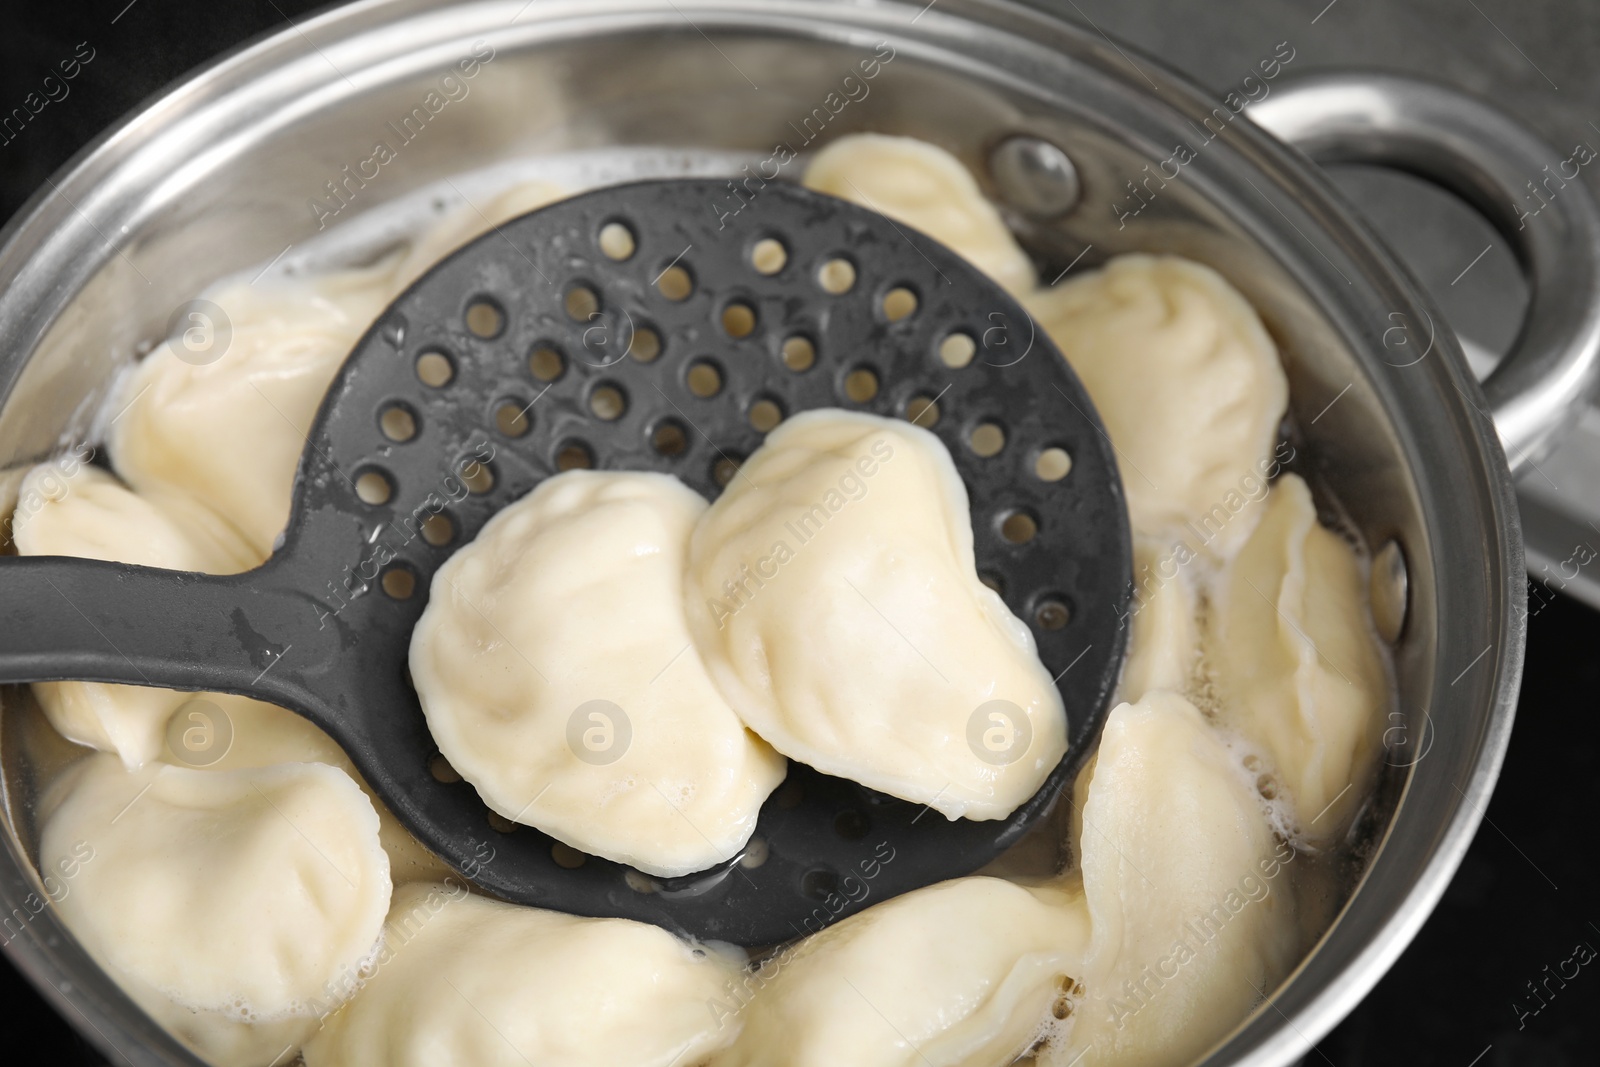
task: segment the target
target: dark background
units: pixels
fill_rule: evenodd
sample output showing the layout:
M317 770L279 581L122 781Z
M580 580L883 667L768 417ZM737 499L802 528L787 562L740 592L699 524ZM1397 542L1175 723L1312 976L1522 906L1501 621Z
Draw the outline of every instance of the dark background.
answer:
M1305 1058L1308 1065L1441 1064L1456 1067L1600 1063L1600 966L1587 966L1519 1024L1518 1012L1539 1006L1529 991L1583 942L1600 949L1600 874L1588 821L1600 807L1600 615L1562 596L1535 597L1521 707L1505 769L1483 825L1459 873L1419 936L1365 1002ZM1297 49L1292 75L1326 67L1377 66L1437 77L1490 98L1565 151L1578 141L1600 146L1600 5L1587 0L1233 0L1224 7L1191 0L1063 0L1062 13L1143 49L1220 94L1284 39ZM0 145L0 220L7 220L84 144L163 87L226 49L321 7L303 0L154 0L26 4L5 0L0 17L0 115L11 111L85 41L95 51L62 100L50 102L12 142ZM1481 230L1453 203L1402 179L1352 169L1338 175L1466 336L1497 350L1513 338L1526 292L1507 253L1496 247L1460 286L1449 282L1483 243ZM0 1017L10 1054L66 1067L104 1063L0 958ZM1587 180L1600 193L1599 170L1590 167Z

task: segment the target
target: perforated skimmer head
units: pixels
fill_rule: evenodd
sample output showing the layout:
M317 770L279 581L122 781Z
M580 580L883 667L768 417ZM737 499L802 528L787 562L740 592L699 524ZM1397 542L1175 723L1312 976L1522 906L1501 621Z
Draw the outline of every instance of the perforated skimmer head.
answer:
M1011 296L939 243L873 212L791 184L771 183L734 215L722 180L649 181L582 194L507 223L446 258L396 300L356 346L325 399L302 456L289 527L275 555L252 573L219 577L52 556L0 560L0 681L87 680L238 693L289 707L328 731L406 827L481 888L511 901L585 915L632 917L696 936L754 945L787 940L883 898L982 867L1053 806L1097 734L1121 666L1131 585L1131 539L1113 451L1086 393L1055 348ZM437 568L500 510L557 472L575 467L668 472L712 499L782 417L826 406L912 419L944 441L970 494L978 571L1030 627L1067 708L1070 750L1036 795L1004 821L956 821L790 761L787 780L762 808L754 841L741 857L698 875L663 881L592 856L580 863L535 828L496 829L473 787L444 771L406 671L408 644ZM853 891L870 871L870 894Z

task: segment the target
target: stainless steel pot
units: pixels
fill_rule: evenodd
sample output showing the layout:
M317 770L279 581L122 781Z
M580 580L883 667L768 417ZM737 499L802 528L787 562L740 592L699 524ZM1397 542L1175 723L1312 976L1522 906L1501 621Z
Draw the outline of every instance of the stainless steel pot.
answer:
M764 161L775 147L867 128L902 133L947 145L983 176L1000 141L1018 132L1058 144L1075 164L1082 192L1076 207L1057 218L1017 217L1031 250L1062 267L1136 250L1179 252L1217 267L1254 301L1288 364L1296 433L1370 546L1380 547L1376 598L1405 615L1394 649L1401 708L1418 757L1391 759L1373 811L1365 865L1331 928L1297 971L1207 1061L1279 1065L1295 1059L1357 1003L1418 930L1458 864L1484 810L1507 743L1523 658L1523 552L1502 438L1514 460L1537 458L1589 388L1600 352L1600 225L1588 196L1571 183L1536 216L1519 218L1511 204L1561 158L1488 109L1440 88L1379 76L1322 77L1293 88L1258 71L1233 97L1247 107L1214 98L1115 43L1030 7L994 0L922 3L773 0L472 0L445 8L418 0L378 0L329 12L217 62L151 104L72 161L5 231L0 263L0 466L44 456L87 429L89 416L136 339L161 335L168 315L218 276L268 261L315 234L326 191L476 46L493 50L466 98L428 124L351 202L358 212L449 177L527 155L615 145L734 150ZM1318 157L1378 161L1414 170L1468 195L1521 251L1536 295L1519 347L1480 391L1437 311L1305 157L1251 123L1253 117ZM7 953L90 1039L133 1065L195 1063L103 975L42 902L49 893L32 866L31 786L13 713L0 736L7 805L0 883ZM1184 143L1195 149L1176 177L1145 185L1132 218L1129 182L1144 183ZM863 96L842 81L876 53L881 67Z

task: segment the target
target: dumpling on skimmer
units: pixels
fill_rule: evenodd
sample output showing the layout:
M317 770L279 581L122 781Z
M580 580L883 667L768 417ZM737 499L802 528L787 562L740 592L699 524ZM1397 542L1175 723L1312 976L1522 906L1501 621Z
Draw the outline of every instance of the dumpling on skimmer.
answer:
M784 760L746 728L715 689L689 636L683 608L683 572L689 534L706 501L671 477L659 474L571 471L548 479L529 495L498 514L436 573L428 606L413 632L409 665L430 729L443 754L496 813L535 826L574 847L665 877L703 870L736 854L754 830L760 804L784 776Z
M687 609L694 636L713 678L744 721L779 751L823 771L938 810L949 818L1003 819L1037 790L1066 750L1064 706L1026 628L977 577L967 496L946 448L933 434L905 422L833 409L801 413L774 430L696 527L690 546Z

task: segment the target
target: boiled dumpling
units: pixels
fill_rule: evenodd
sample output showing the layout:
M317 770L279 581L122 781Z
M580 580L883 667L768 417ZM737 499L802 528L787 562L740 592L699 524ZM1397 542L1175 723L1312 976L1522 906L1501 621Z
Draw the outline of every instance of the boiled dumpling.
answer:
M1292 895L1283 867L1295 857L1292 848L1275 842L1255 792L1197 710L1179 695L1156 691L1137 704L1120 704L1108 717L1080 806L1076 844L1091 930L1080 997L1070 1030L1043 1059L1049 1065L1164 1065L1190 1062L1240 1022L1286 972L1298 947Z
M240 536L203 508L178 497L145 498L135 494L103 470L83 464L66 473L53 463L36 467L22 483L21 496L32 504L15 515L14 538L19 554L75 556L178 570L235 573L253 566L252 554ZM116 752L131 769L159 756L168 719L191 694L147 687L69 681L34 684L34 693L53 726L69 739L102 750Z
M996 208L985 198L969 171L947 150L913 138L864 133L843 136L814 155L802 180L810 188L853 202L931 236L973 264L1005 288L1019 295L1031 290L1036 280L1033 266L1007 228Z
M378 818L366 796L344 772L321 764L289 764L264 769L221 772L152 765L131 774L109 755L92 755L70 769L46 799L39 855L46 870L76 858L81 866L57 907L71 932L144 1009L202 1056L223 1067L259 1067L292 1059L292 1049L316 1028L319 1017L345 999L376 947L391 891L387 859L378 841Z
M205 295L225 315L226 323L203 315L184 333L157 346L122 382L110 409L118 413L108 428L108 443L118 473L140 493L161 493L202 502L242 533L259 561L267 557L287 523L294 475L315 415L339 367L379 312L435 260L489 227L555 198L553 187L540 182L506 191L481 210L461 207L445 226L370 267L328 272L303 280L262 279L230 282Z
M684 619L683 576L689 533L707 505L700 496L665 474L572 471L547 479L533 492L498 514L436 573L428 606L413 633L410 660L413 679L439 750L495 811L507 818L536 826L576 848L666 877L702 870L736 854L754 830L760 804L784 776L784 761L744 726L712 684Z
M1131 630L1119 692L1123 701L1136 702L1153 690L1185 691L1200 651L1197 598L1188 568L1195 562L1183 544L1170 548L1146 540L1136 540L1134 551L1134 595L1128 607Z
M167 727L161 761L180 766L196 766L215 771L264 768L287 763L321 763L344 770L368 795L379 817L379 840L389 859L391 879L396 885L416 881L438 881L451 873L451 868L425 848L371 791L344 751L321 729L303 717L280 707L233 694L187 694ZM116 687L123 692L137 687Z
M1311 493L1300 477L1290 474L1275 483L1260 524L1223 576L1213 597L1207 633L1207 653L1218 687L1224 723L1263 750L1269 769L1296 809L1296 832L1309 842L1324 842L1339 834L1363 800L1376 765L1388 692L1387 675L1367 608L1365 576L1350 544L1319 525Z
M35 503L15 516L13 534L20 554L70 556L228 575L252 568L257 561L239 534L208 511L181 498L138 496L102 468L80 463L68 474L53 462L36 466L23 481L18 495Z
M315 281L233 282L208 295L232 324L225 332L219 327L192 352L167 341L159 345L126 376L111 407L120 412L108 430L110 451L118 473L140 494L165 494L203 502L246 537L258 561L266 559L288 519L293 478L315 414L340 365L389 297L389 267L319 276Z
M1027 629L977 577L967 495L945 447L931 433L899 420L823 409L798 415L774 430L700 522L691 541L687 606L695 639L718 686L748 725L780 751L817 769L938 810L949 818L1002 819L1035 792L1065 752L1066 724L1062 701Z
M737 1042L712 1060L712 1067L998 1067L1012 1062L1040 1038L1048 1022L1068 1010L1065 999L1080 981L1089 932L1081 894L1068 889L1030 889L996 878L970 877L930 886L873 906L808 939L788 947L757 968L747 985L755 990L737 1014L743 1025ZM713 1013L732 1016L733 1006L713 1001Z
M581 918L545 910L513 906L467 894L457 885L413 885L397 890L373 978L304 1048L306 1067L672 1067L695 1065L733 1036L733 1028L719 1026L708 1006L726 995L741 966L712 951L690 947L656 926L624 920Z
M1139 255L1118 256L1102 269L1039 292L1024 301L1082 380L1114 445L1135 531L1149 536L1185 540L1193 550L1225 557L1241 543L1258 516L1266 482L1288 457L1273 450L1278 428L1287 403L1287 383L1273 343L1252 307L1214 270L1178 257Z

